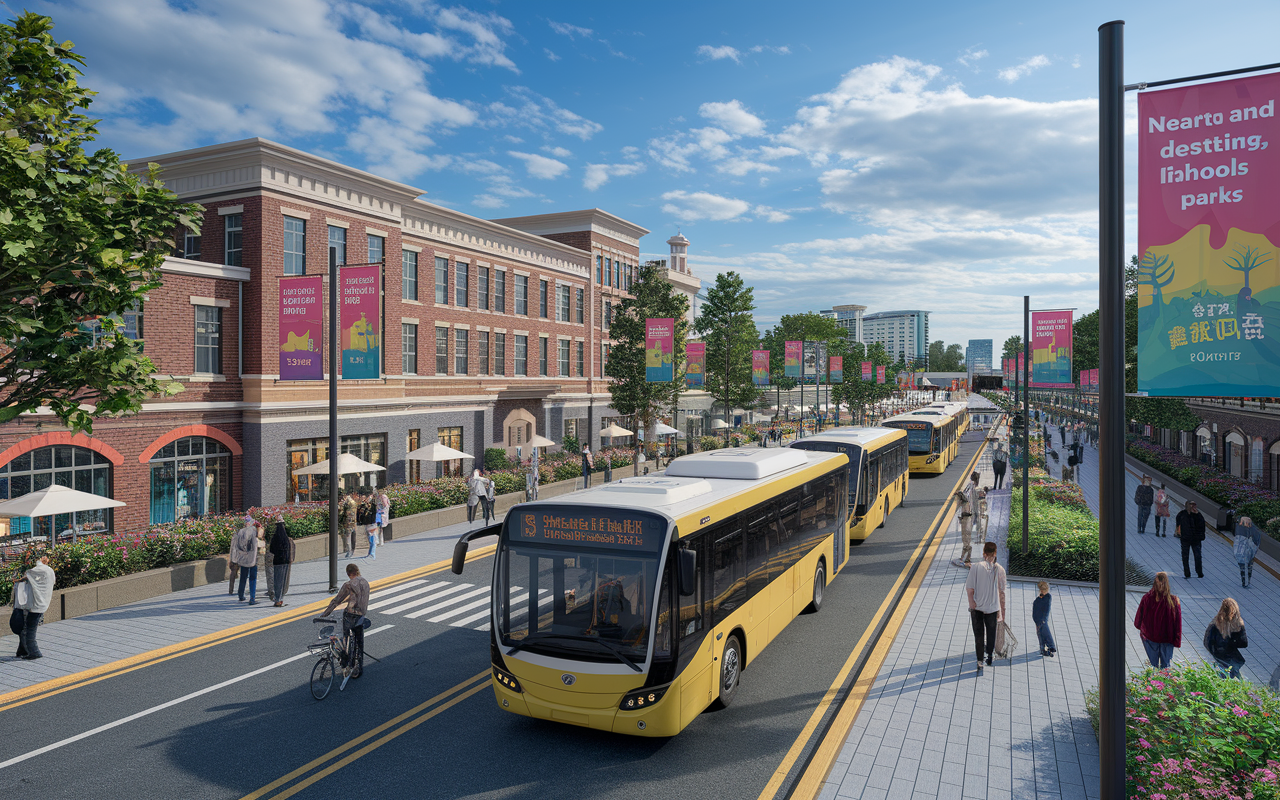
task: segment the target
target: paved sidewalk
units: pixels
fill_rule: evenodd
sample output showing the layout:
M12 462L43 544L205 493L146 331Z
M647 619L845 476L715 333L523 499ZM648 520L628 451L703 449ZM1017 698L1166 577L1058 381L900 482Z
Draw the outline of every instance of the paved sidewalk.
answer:
M9 634L0 638L0 693L72 674L160 648L279 614L328 597L328 558L294 564L284 608L275 608L267 598L265 578L259 569L257 588L259 604L251 607L227 592L227 583L210 584L41 626L37 637L44 658L31 662L15 658L18 638ZM373 581L448 559L460 534L480 524L459 523L386 543L377 548L377 558L372 561L362 555L354 559L367 579ZM339 559L339 581L345 581L345 567L350 559ZM364 554L368 546L362 543L356 552ZM488 544L481 539L473 547Z

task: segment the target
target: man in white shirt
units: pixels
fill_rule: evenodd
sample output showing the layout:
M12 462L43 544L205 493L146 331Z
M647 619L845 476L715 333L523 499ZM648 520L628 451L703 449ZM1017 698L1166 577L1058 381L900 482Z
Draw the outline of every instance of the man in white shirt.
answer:
M54 570L48 565L49 557L46 553L40 557L39 562L14 582L13 590L14 608L22 611L23 616L16 656L28 660L40 659L42 655L36 642L36 634L42 618L51 603L56 577Z
M985 654L985 665L992 665L997 623L1005 617L1007 583L1004 569L996 561L997 547L994 542L988 542L984 545L982 562L971 569L965 586L975 641L975 650L978 662L977 671L982 674Z

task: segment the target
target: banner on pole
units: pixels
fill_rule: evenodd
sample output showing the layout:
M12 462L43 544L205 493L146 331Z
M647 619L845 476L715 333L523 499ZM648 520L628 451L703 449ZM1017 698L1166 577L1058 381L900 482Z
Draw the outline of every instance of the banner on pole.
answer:
M279 289L279 374L281 380L324 380L323 352L324 313L323 308L324 292L322 275L281 278Z
M801 377L801 368L803 345L802 341L786 341L784 344L784 376L790 378L799 380Z
M829 380L831 384L843 383L843 356L831 356L828 361L829 373Z
M1079 372L1079 385L1081 390L1087 390L1089 386L1089 373L1086 369Z
M342 359L342 379L377 379L381 377L381 331L380 264L366 267L344 267L339 270L340 296L340 316Z
M804 384L817 384L822 382L822 378L826 368L826 342L811 342L805 341L803 349L803 364L802 375Z
M674 318L647 318L645 324L646 350L646 382L671 382L674 376Z
M876 379L877 383L881 384L885 383L886 375L886 366L876 366Z
M1026 383L1025 360L1025 354L1022 352L1018 352L1015 374L1015 381L1024 388Z
M1039 388L1074 388L1072 377L1072 311L1032 311L1031 320L1032 369L1031 386Z
M753 384L757 386L767 386L770 382L770 351L766 350L752 350L752 370Z
M1099 388L1099 379L1098 375L1099 371L1096 367L1095 369L1090 370L1090 382L1092 390L1096 393Z
M705 385L706 343L686 343L686 387L700 387Z
M1269 141L1280 138L1275 112L1276 98L1280 93L1280 75L1275 73L1142 93L1138 97L1139 136L1138 193L1138 390L1153 396L1201 395L1251 397L1280 395L1280 247L1280 152L1267 150Z
M869 381L872 379L873 371L873 362L867 361L863 361L861 364L861 380L865 381Z

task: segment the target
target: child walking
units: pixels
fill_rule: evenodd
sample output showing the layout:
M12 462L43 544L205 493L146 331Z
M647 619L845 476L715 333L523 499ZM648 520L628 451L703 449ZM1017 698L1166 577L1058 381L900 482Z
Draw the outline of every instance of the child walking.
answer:
M1056 653L1056 646L1048 624L1052 600L1048 581L1040 581L1038 585L1039 595L1033 602L1032 615L1039 642L1039 649L1042 656L1054 657Z

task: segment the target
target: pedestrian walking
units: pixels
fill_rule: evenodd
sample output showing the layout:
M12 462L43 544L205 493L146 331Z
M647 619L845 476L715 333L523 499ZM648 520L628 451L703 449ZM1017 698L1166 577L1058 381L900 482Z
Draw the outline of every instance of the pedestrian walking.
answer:
M975 491L976 483L974 479L978 473L973 473L970 480L957 494L960 503L958 513L961 530L962 550L959 564L968 569L971 565L972 541L973 525L975 518L977 496Z
M37 660L43 655L37 644L37 632L43 616L50 606L56 581L55 571L49 566L49 557L46 552L39 557L38 562L14 581L12 590L14 611L11 620L11 629L19 637L16 657L28 660Z
M230 554L232 562L239 566L238 602L244 602L246 582L249 587L249 605L256 605L257 566L258 562L257 541L257 522L252 516L246 515L244 520L245 524L233 537L230 544Z
M997 546L993 541L984 544L982 561L970 571L965 585L972 626L974 632L978 674L982 674L984 663L988 666L992 665L996 639L997 623L1005 618L1007 584L1005 571L996 561Z
M1189 553L1193 553L1197 577L1204 578L1202 559L1202 544L1206 537L1205 531L1206 525L1204 518L1198 510L1197 502L1188 501L1184 509L1175 517L1175 536L1180 538L1182 561L1185 578L1190 579L1191 573L1188 557Z
M274 582L274 577L267 561L269 555L267 551L267 545L264 526L260 521L255 520L255 564L259 571L265 578L268 596L273 598Z
M1004 477L1007 470L1008 456L1007 451L1001 443L997 443L994 449L993 454L992 466L994 475L994 487L997 491L1002 488Z
M581 453L581 471L583 478L583 488L590 488L591 482L591 476L594 462L589 445L584 444Z
M281 607L285 605L283 598L287 591L288 574L293 558L294 548L283 520L283 516L278 514L276 518L275 530L271 540L269 548L273 558L274 584L274 607Z
M347 493L339 510L339 518L342 534L342 542L344 549L344 556L348 558L354 558L356 546L356 532L358 513L358 508L354 493Z
M1067 433L1065 424L1061 421L1059 422L1058 428L1062 445L1065 450L1066 444L1066 435Z
M1042 656L1055 657L1056 653L1056 646L1048 624L1048 620L1051 610L1052 598L1050 592L1050 587L1047 581L1039 581L1038 586L1039 596L1033 601L1032 610L1032 620L1035 625L1039 644L1039 651Z
M1182 625L1180 600L1171 593L1167 572L1156 573L1152 589L1143 596L1133 623L1138 630L1150 664L1157 669L1166 669L1170 665L1174 648L1180 648Z
M1240 669L1246 661L1239 650L1248 647L1247 637L1237 602L1229 597L1223 600L1219 611L1205 632L1203 644L1225 677L1241 679Z
M235 594L237 581L240 567L231 556L229 552L228 557L229 585L227 594Z
M1154 535L1162 537L1167 537L1167 529L1170 516L1170 499L1163 482L1154 495L1155 531Z
M1143 475L1139 486L1135 489L1134 500L1138 510L1137 525L1137 531L1139 535L1145 534L1146 528L1155 499L1155 493L1152 487L1152 478L1148 475Z
M391 516L391 503L389 497L383 488L376 490L376 510L377 516L375 520L377 527L377 542L380 546L384 544L384 539L385 531L390 522Z
M1253 525L1252 517L1242 516L1237 524L1234 533L1234 554L1241 573L1242 587L1249 588L1251 583L1252 569L1253 563L1261 543L1261 531Z
M468 492L467 501L467 515L468 523L473 523L477 509L484 494L484 483L479 469L474 469L472 474L467 483Z
M496 482L487 475L484 476L485 484L485 493L481 500L484 510L484 521L487 526L491 520L496 520L495 505Z

